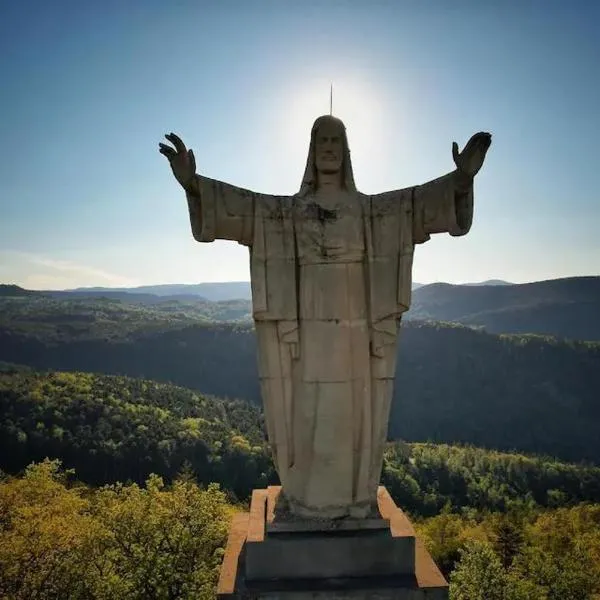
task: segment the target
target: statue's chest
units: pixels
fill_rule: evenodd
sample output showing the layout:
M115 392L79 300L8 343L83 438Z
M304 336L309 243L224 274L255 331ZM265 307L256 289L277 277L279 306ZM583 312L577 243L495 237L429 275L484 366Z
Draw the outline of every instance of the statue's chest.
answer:
M361 208L359 202L342 202L327 208L309 198L304 201L297 209L295 219L296 241L299 258L323 260L335 262L339 260L356 259L362 256L364 252L364 242L363 221Z

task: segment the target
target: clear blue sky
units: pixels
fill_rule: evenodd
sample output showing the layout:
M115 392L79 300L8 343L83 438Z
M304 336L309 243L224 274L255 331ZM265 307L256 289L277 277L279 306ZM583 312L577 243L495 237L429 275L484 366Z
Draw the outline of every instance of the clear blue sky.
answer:
M157 145L164 133L176 131L195 152L200 173L265 193L293 194L299 188L312 120L329 109L329 81L334 82L334 113L346 121L357 183L362 192L373 193L422 183L452 170L451 144L455 139L461 147L476 130L492 131L493 141L485 166L477 177L475 221L470 234L460 239L441 234L416 250L414 280L464 282L499 277L517 282L600 273L600 34L600 2L536 0L318 1L255 0L185 1L126 0L31 2L1 2L0 17L0 281L36 288L240 280L249 279L247 249L230 242L196 244L191 235L185 199Z

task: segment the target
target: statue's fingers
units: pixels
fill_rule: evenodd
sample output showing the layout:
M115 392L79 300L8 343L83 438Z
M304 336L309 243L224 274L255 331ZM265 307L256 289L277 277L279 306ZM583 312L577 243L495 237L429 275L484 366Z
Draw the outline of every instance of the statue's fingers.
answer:
M190 164L194 173L196 173L196 163L194 154L192 149L189 149L188 153L190 161Z
M489 145L491 142L491 136L492 135L487 132L478 132L480 133L476 134L477 142L481 144L485 144Z
M478 138L477 142L477 146L480 151L485 154L487 151L491 143L491 136L483 134Z
M481 132L480 132L471 136L466 145L465 148L471 148L476 147L481 139Z
M452 155L455 162L457 162L459 157L459 153L458 144L455 142L453 142L452 145Z
M165 144L161 143L159 143L159 152L166 156L167 157L175 156L176 154L176 150L171 147Z
M172 142L178 152L185 153L187 149L185 145L181 139L175 134L171 132L170 134L164 136L168 139L168 140Z

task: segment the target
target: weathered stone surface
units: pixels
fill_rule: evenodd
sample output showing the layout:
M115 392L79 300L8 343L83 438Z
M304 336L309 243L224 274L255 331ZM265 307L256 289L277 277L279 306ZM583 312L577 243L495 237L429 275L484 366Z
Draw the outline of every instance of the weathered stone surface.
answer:
M168 158L175 176L186 192L192 232L196 241L233 240L249 247L254 317L258 346L259 369L268 435L289 512L304 518L372 517L383 458L395 372L396 346L400 318L410 305L412 259L415 245L427 241L432 233L447 232L454 236L467 234L471 225L473 202L473 177L481 167L491 139L488 133L475 134L461 153L453 146L454 172L419 186L368 196L356 191L345 127L339 119L327 116L318 118L312 129L305 173L298 195L280 197L260 194L196 174L195 156L174 133L166 137L176 148L161 143L161 152Z
M366 530L388 530L390 526L389 519L383 519L377 507L376 512L371 518L346 518L340 519L316 518L304 519L290 512L279 510L275 519L276 506L281 496L281 486L270 486L267 490L266 523L266 533L319 532L325 532Z
M267 490L254 490L250 514L236 515L232 525L219 581L218 594L220 598L267 598L271 599L338 598L386 598L402 600L447 600L447 584L421 542L415 536L414 529L402 511L396 507L385 488L378 488L378 505L382 521L389 523L389 529L362 529L360 520L349 520L356 525L355 529L327 530L287 533L269 532L268 527L274 513L269 508L276 500L280 488L272 487Z

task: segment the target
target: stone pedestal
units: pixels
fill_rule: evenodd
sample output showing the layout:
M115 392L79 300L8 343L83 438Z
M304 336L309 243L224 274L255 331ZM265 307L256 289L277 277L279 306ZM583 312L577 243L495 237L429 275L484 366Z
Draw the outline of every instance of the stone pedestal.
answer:
M273 511L280 487L270 487L265 490L254 490L250 512L236 515L232 522L218 585L218 597L222 599L246 599L293 600L337 598L341 599L448 600L448 585L421 542L415 536L414 530L406 515L395 505L384 486L378 489L379 518L361 520L321 521L273 521Z

